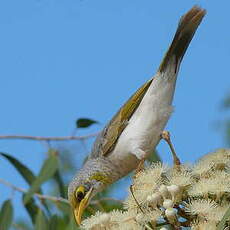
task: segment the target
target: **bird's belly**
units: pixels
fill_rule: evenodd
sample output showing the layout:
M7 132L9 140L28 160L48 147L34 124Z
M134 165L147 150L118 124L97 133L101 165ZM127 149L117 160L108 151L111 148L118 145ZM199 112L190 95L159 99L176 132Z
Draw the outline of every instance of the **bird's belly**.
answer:
M159 141L160 134L161 132L156 130L156 126L155 126L153 121L152 121L151 117L146 117L144 120L139 118L135 120L135 122L131 120L128 125L122 133L112 153L109 157L112 161L112 162L116 162L117 169L122 176L126 175L137 167L140 161L140 159L136 156L136 152L139 148L148 155L153 152L153 150ZM160 130L160 128L157 129Z
M127 126L122 133L118 140L115 148L112 155L116 155L116 157L120 159L128 157L130 154L135 156L135 150L142 149L147 155L151 153L158 143L160 139L160 135L164 128L172 112L172 105L163 103L160 99L162 97L157 97L157 99L155 95L150 94L145 96L148 98L144 98L143 103L140 105L131 118Z
M136 152L139 148L143 151L147 154L148 154L153 150L154 146L158 143L160 135L159 136L160 132L158 132L149 118L147 118L144 120L139 119L134 122L131 121L123 132L119 139L115 148L113 154L122 159L123 158L128 156L126 155L135 155L135 150Z

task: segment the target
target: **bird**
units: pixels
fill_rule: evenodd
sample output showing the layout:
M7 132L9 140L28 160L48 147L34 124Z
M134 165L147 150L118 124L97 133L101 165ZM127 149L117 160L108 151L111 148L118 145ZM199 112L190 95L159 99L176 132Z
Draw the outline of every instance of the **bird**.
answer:
M99 192L137 168L139 164L147 158L154 150L161 139L161 135L173 111L172 103L176 84L177 77L182 59L197 29L206 13L206 10L198 6L194 6L180 18L176 32L171 43L155 75L152 77L137 90L118 111L99 134L95 141L90 154L82 167L73 178L68 187L68 199L73 211L76 222L80 225L83 213L92 198Z

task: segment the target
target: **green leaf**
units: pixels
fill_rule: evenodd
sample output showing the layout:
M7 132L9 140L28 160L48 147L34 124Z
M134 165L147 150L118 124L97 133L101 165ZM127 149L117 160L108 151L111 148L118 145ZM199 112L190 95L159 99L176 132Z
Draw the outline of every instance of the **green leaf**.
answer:
M55 173L58 167L58 160L56 155L50 155L45 161L39 173L39 174L36 179L32 184L29 190L25 196L24 199L24 203L26 204L30 199L37 190L38 192L38 190L42 184L51 178Z
M21 175L30 186L36 178L36 177L30 169L15 158L5 153L0 152L0 156L1 155L11 163Z
M65 223L69 223L70 218L73 214L72 210L71 209L69 204L60 202L57 202L55 203L57 208L61 211L63 219L63 220Z
M46 217L41 209L40 208L36 217L35 226L35 230L49 230L48 222L47 221Z
M77 225L75 220L74 219L72 214L70 217L69 224L67 226L66 230L80 230L81 228Z
M58 228L58 216L57 215L53 215L50 220L49 223L49 230L57 230Z
M222 219L217 226L217 230L224 230L226 226L225 227L226 224L226 220L227 222L230 218L230 207L229 207Z
M3 204L1 208L0 215L0 224L1 230L8 230L10 227L13 220L13 208L10 200L6 200Z
M38 213L39 209L35 202L36 201L32 198L25 204L24 205L33 223L35 223L36 217ZM25 195L24 193L23 198L24 200Z
M57 208L65 215L70 216L68 215L72 214L71 208L69 204L67 203L61 202L57 202L55 203Z
M58 168L53 177L56 182L57 183L60 194L60 196L64 198L66 197L65 186L62 178L60 174L59 170ZM60 152L56 149L52 148L50 148L48 152L49 157L51 155L58 155L59 153Z
M61 197L66 198L65 187L64 183L60 174L59 170L57 170L54 175L54 179L56 182L58 186L60 194Z
M95 124L99 122L91 119L85 118L79 118L76 122L76 127L79 128L86 128L92 125L93 124Z
M30 169L18 160L12 156L8 154L0 152L1 157L2 156L10 162L20 174L25 180L30 186L36 179L36 177ZM48 213L49 211L48 206L43 201L42 205L43 204L47 211ZM39 187L38 192L38 193L43 194L41 189Z

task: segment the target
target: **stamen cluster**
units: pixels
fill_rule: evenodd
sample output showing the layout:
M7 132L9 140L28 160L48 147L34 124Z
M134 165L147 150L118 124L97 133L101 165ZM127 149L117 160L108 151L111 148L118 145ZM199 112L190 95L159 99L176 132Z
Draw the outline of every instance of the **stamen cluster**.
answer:
M124 230L159 229L163 230L168 228L169 225L175 229L182 229L182 227L188 227L193 230L198 230L215 229L229 207L230 195L230 150L226 149L220 149L215 152L207 154L192 166L184 165L177 167L170 168L160 163L155 163L142 171L135 175L133 182L132 190L124 202L125 211L115 210L109 213L103 213L99 212L83 221L81 228L91 230L116 230ZM225 229L228 229L228 222Z

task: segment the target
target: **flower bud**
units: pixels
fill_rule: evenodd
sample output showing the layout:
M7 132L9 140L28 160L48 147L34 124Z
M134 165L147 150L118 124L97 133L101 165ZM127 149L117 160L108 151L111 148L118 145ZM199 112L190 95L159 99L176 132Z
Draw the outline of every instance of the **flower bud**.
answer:
M165 211L165 215L167 218L170 224L174 224L177 220L176 215L176 210L172 208L167 208Z
M161 185L159 189L160 194L162 195L164 199L165 199L169 198L169 192L167 186L163 185Z
M169 199L165 199L163 203L163 206L165 209L172 208L174 204L173 205L173 201Z
M157 193L153 193L152 195L147 196L147 200L148 204L150 204L154 209L157 205L157 204L161 203L161 198L162 198L160 193L159 192L155 192Z
M175 200L176 196L180 193L180 187L176 185L169 185L171 186L167 186L167 188L170 194L171 194L172 200Z

